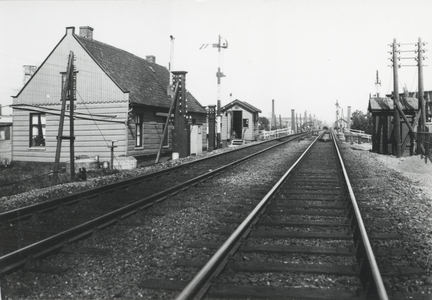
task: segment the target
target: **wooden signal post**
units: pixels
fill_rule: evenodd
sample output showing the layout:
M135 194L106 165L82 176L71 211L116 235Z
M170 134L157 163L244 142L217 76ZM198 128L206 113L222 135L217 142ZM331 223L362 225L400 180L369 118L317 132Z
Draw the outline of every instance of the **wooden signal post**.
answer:
M66 72L62 72L62 84L61 101L62 101L58 132L57 139L57 144L56 151L55 162L53 170L53 176L54 182L58 182L58 176L60 161L61 148L62 140L66 139L70 140L70 168L71 178L72 182L75 178L74 153L74 138L75 140L74 131L74 102L76 99L76 73L74 63L74 55L72 51L70 51ZM70 136L63 136L63 132L64 122L66 110L66 101L69 101L70 121Z

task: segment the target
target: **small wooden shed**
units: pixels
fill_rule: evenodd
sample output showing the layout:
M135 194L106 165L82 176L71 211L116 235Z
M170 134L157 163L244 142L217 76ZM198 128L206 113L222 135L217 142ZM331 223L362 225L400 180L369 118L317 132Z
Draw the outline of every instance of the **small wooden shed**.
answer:
M396 155L396 141L394 135L394 100L388 97L370 97L369 102L368 110L372 115L373 128L372 137L372 152L384 154ZM418 99L414 97L408 97L402 96L400 99L403 111L410 123L413 124L418 107ZM410 136L408 127L403 118L400 118L400 123L396 126L400 126L401 140L399 143L403 143L405 139L409 139L404 150L409 150L409 152L403 151L413 156L415 144Z
M222 121L221 136L222 145L225 146L229 145L235 140L240 140L243 142L250 142L255 140L259 134L259 126L258 121L260 110L246 102L237 99L222 107L221 108Z

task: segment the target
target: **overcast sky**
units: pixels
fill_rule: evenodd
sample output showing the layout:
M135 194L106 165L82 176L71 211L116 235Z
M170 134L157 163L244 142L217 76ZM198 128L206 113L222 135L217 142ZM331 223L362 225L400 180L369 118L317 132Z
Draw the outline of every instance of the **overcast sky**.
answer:
M347 106L354 110L367 111L369 94L376 94L375 83L377 69L381 80L381 95L393 91L393 73L390 60L390 45L394 38L404 44L402 50L415 50L419 38L428 43L424 71L424 90L432 90L432 66L430 52L432 37L431 13L432 1L428 0L266 0L195 0L91 1L0 1L0 101L4 113L12 113L6 106L12 103L11 96L16 95L23 85L23 65L40 65L62 38L68 26L74 26L78 34L80 25L94 27L94 39L122 49L141 57L155 55L157 64L168 66L170 58L170 35L175 37L173 70L187 71L186 86L202 105L217 104L217 82L218 52L216 48L208 47L200 50L201 45L217 43L219 34L228 41L228 48L222 51L222 71L227 76L222 79L222 106L235 99L247 102L262 110L262 116L268 117L271 112L274 98L276 116L290 116L292 108L303 115L305 111L330 124L335 121L336 99L346 114ZM417 67L401 67L399 71L400 93L405 85L409 91L416 91L418 86ZM409 59L402 59L403 64L415 65L416 61ZM402 57L414 57L414 52L401 52Z

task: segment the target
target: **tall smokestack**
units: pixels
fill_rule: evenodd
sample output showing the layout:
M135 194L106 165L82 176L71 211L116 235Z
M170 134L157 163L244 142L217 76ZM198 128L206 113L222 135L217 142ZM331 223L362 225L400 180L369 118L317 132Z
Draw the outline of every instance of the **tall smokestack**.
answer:
M347 128L349 132L351 128L351 106L348 106L347 111Z
M293 108L291 111L291 128L293 131L293 133L296 133L295 118L295 111Z
M272 115L271 119L272 118L271 122L271 126L274 126L272 125L276 126L275 114L274 103L274 98L272 101ZM270 129L271 131L271 128Z

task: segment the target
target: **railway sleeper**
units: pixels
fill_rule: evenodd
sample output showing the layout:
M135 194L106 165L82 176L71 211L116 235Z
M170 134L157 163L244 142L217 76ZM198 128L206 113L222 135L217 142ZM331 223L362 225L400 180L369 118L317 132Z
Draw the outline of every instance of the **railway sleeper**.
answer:
M307 264L287 263L259 262L235 262L229 261L225 268L237 272L247 272L266 273L270 272L274 273L287 272L297 273L320 274L343 276L351 276L355 277L359 276L359 271L356 265L352 266L342 265ZM207 261L206 260L188 259L181 259L176 262L176 266L183 267L187 267L202 268Z
M250 245L246 243L240 246L237 252L244 253L256 253L279 254L295 254L320 255L349 256L355 256L355 251L354 247L340 247L304 246L282 245ZM394 248L390 249L378 249L375 253L376 256L401 256L407 254L406 250L402 248ZM220 248L223 243L203 242L195 242L188 245L189 248L195 248L213 250Z
M364 294L362 291L354 290L331 290L311 288L295 288L264 286L244 286L240 285L216 284L209 289L206 299L243 299L247 298L254 299L275 299L288 300L297 299L301 300L305 299L338 299L355 300L364 299ZM149 279L140 283L137 287L152 289L161 289L173 291L181 291L188 283L183 281Z
M301 232L291 231L293 232L281 231L270 230L268 231L252 231L249 236L253 238L265 238L294 239L321 239L344 240L349 240L353 239L353 235L345 232L334 232L336 233L328 232ZM400 239L400 235L396 233L373 233L368 237L371 239ZM229 228L217 228L208 230L208 233L230 236L233 230Z

